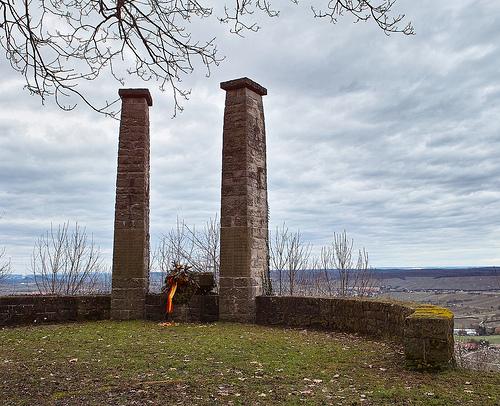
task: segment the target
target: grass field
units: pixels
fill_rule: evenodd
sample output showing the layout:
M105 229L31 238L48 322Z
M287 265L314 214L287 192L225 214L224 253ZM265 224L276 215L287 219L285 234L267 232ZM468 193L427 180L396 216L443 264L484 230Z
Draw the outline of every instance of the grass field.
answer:
M485 339L489 341L490 344L500 344L500 335L490 335L492 336L488 336L484 337Z
M0 329L0 397L2 405L128 405L213 404L256 405L260 404L321 405L498 405L500 401L500 378L498 374L456 370L435 374L411 372L404 369L404 358L399 347L390 343L373 341L343 334L269 328L260 326L216 323L209 325L182 324L174 327L163 327L147 322L104 322Z
M472 341L476 341L478 342L482 340L486 340L487 341L491 344L500 344L500 335L479 336L459 336L455 335L455 341L461 341L465 342Z

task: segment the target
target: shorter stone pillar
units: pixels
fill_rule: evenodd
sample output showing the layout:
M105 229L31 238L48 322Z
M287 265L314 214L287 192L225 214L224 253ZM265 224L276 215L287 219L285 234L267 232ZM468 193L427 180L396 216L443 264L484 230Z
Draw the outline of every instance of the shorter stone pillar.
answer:
M148 289L149 279L149 183L150 161L149 108L152 104L152 99L148 89L120 89L119 94L122 100L122 105L119 140L114 232L111 308L111 318L118 320L140 319L144 318L145 308L145 300Z
M455 365L454 350L454 339L453 335L454 317L453 313L447 309L431 305L421 305L409 316L405 319L404 338L404 349L407 367L411 369L424 370L440 370L448 368Z

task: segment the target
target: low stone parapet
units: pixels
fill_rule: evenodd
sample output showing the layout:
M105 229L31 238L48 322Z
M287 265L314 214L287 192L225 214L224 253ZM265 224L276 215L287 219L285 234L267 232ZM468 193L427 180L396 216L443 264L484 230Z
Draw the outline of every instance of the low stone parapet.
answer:
M33 324L54 323L110 319L111 295L56 296L40 295L6 296L0 297L0 327ZM194 295L185 303L177 303L174 307L174 312L171 316L171 320L182 322L213 322L218 320L218 295L208 294L204 295ZM145 318L149 320L161 321L165 320L166 310L166 296L161 294L146 294Z
M386 338L403 344L408 367L418 369L441 369L454 365L453 320L453 313L446 309L435 306L398 302L353 298L326 298L257 296L256 309L256 320L258 324L287 326L292 327L339 331L360 334L378 338Z
M30 295L24 295L22 296L6 296L0 297L0 326L10 326L27 324L50 323L56 323L72 321L101 320L110 318L110 295L60 296Z

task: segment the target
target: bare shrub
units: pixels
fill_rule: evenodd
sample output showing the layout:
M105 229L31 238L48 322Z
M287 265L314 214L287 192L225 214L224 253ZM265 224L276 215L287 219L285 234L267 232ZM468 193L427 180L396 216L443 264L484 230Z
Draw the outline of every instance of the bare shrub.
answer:
M55 228L51 225L50 229L36 240L32 254L30 266L38 290L40 294L72 295L90 293L95 293L99 288L99 276L105 270L99 249L93 241L92 236L88 237L86 230L75 223L74 227L70 230L69 221Z
M10 258L7 258L5 248L1 248L3 249L0 249L0 284L4 282L11 273L11 262Z
M328 245L322 246L318 257L312 255L312 245L304 240L300 231L291 232L285 223L275 229L269 241L269 266L275 273L262 275L263 293L267 295L275 293L279 295L323 296L366 296L371 294L377 283L372 270L369 266L368 252L363 248L357 251L357 258L353 252L353 240L348 237L345 231L339 234L334 233L333 241ZM217 286L220 264L220 225L217 216L208 220L203 227L199 228L187 226L183 220L177 219L176 225L162 236L153 255L151 269L160 272L161 277L150 281L150 290L158 292L173 263L182 263L189 264L195 272L213 272Z
M337 284L334 276L332 273L334 266L334 251L331 245L322 246L318 257L314 258L312 265L312 269L314 272L314 279L317 295L324 296L336 296Z
M275 292L279 295L332 296L365 296L372 295L378 283L372 270L369 266L369 260L368 253L364 248L354 251L354 240L348 237L346 232L334 233L332 242L320 248L318 255L313 255L312 245L303 241L300 230L292 234L284 224L275 230L272 236L270 248L271 256L271 263L275 276Z
M279 295L283 295L285 290L284 285L284 274L287 263L287 254L286 250L289 232L284 222L281 228L277 227L271 238L270 251L270 265L277 273L277 286L274 291Z
M368 254L364 247L359 250L356 262L354 262L353 255L353 250L354 240L348 237L345 229L341 234L334 233L333 246L333 259L334 267L337 271L339 284L337 294L340 296L367 296L376 283L372 271L369 267L369 261Z
M290 295L304 294L304 290L305 286L303 278L303 274L308 268L311 252L311 245L304 242L300 231L290 232L287 226L284 223L281 227L277 227L271 239L270 250L270 263L277 273L277 279L274 291L279 295L285 294Z
M220 265L220 224L217 214L215 217L208 220L201 229L186 226L188 233L188 237L192 243L194 249L190 259L193 269L199 272L212 272L216 281L218 280Z
M194 272L213 272L217 287L220 264L220 223L217 215L213 218L211 218L199 229L193 226L187 226L184 220L177 219L176 224L173 228L166 233L162 235L153 255L152 264L152 269L157 270L162 275L159 280L152 280L150 286L150 291L160 291L164 280L171 268L173 263L182 263L189 264Z

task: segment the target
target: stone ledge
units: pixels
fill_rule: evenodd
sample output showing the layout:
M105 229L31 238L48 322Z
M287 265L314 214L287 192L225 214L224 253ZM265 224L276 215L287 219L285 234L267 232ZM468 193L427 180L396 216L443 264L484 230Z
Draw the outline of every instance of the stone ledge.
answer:
M145 98L147 102L148 106L152 106L153 104L151 95L148 88L123 88L118 90L119 95L122 99L127 98Z
M247 77L242 77L244 78L240 78L228 81L222 82L220 84L220 88L226 91L235 90L242 88L248 88L256 93L261 96L267 95L267 89Z

